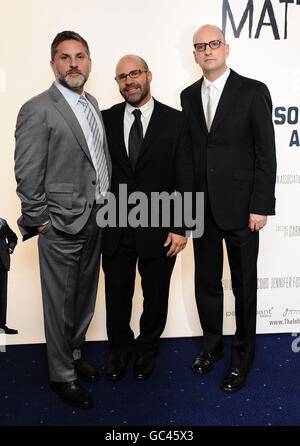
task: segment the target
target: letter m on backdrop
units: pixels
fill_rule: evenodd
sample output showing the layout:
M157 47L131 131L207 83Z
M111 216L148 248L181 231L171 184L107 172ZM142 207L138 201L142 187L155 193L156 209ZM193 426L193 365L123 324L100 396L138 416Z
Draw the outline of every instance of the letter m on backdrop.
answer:
M222 29L225 36L226 31L227 15L230 20L235 38L239 38L242 29L249 15L249 38L251 38L253 21L253 12L254 8L253 4L253 0L248 0L248 2L238 27L236 26L231 8L228 0L223 0L222 19Z

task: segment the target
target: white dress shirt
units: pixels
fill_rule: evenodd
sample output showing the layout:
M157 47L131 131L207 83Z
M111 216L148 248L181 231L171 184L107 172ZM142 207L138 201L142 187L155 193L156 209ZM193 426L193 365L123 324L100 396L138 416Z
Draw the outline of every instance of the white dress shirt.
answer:
M214 117L218 104L224 88L226 82L230 73L230 68L226 68L228 69L218 78L213 82L213 93L212 91L214 110L213 108L212 116ZM209 80L204 77L203 76L203 80L201 88L201 94L203 106L204 113L206 118L207 107L209 91L208 87L211 83Z
M129 155L128 145L129 135L131 127L135 119L134 115L132 113L136 108L130 105L131 104L126 103L124 115L124 140L127 152ZM143 137L145 136L150 120L154 107L154 101L152 96L149 101L138 109L141 111L141 119L143 130Z

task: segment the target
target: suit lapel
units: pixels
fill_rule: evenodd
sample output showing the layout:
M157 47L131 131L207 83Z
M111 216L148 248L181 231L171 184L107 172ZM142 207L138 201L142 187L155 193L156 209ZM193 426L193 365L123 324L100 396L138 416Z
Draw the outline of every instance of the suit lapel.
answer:
M218 128L226 117L232 112L235 102L239 95L239 89L241 85L241 82L238 75L232 69L226 82L221 96L218 105L211 128L210 133L214 133Z
M111 142L109 148L112 154L112 156L119 160L120 164L125 168L128 176L131 177L133 176L133 171L130 164L128 155L125 144L124 137L124 114L125 110L126 102L122 102L116 106L111 114L109 112L109 122L111 138L112 144Z
M70 128L72 132L76 138L80 146L88 158L92 165L93 165L88 146L87 145L86 140L80 125L74 113L66 100L57 88L56 88L54 84L50 87L50 96L53 101L55 106L66 122Z
M164 125L164 116L165 112L162 104L154 99L154 107L147 129L143 142L140 154L138 159L136 168L138 168L149 150L151 145L155 140L160 133Z
M198 123L202 130L205 134L208 134L208 128L207 130L206 120L203 108L202 97L201 91L202 87L203 77L197 82L196 82L192 90L191 95L191 104L193 115L195 116Z

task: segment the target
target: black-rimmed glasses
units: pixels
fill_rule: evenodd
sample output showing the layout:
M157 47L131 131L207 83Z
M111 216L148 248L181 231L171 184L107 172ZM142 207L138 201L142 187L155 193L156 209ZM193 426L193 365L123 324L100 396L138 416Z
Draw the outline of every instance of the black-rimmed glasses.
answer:
M124 73L120 74L115 77L115 79L117 82L126 80L128 76L132 79L135 79L139 77L142 72L148 72L148 70L144 70L138 69L137 70L133 70L126 74Z
M203 52L206 50L206 46L208 46L212 49L216 49L220 47L221 43L225 45L225 44L226 43L221 40L213 40L207 43L196 43L195 42L194 47L197 52Z

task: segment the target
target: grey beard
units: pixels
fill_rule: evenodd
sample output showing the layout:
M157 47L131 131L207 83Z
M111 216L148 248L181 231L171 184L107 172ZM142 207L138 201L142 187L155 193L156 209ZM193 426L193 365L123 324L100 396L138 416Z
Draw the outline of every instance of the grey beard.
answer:
M82 75L82 81L76 84L75 85L67 81L66 78L62 78L58 77L57 81L67 88L73 91L75 91L79 90L83 87L86 82L87 79Z

